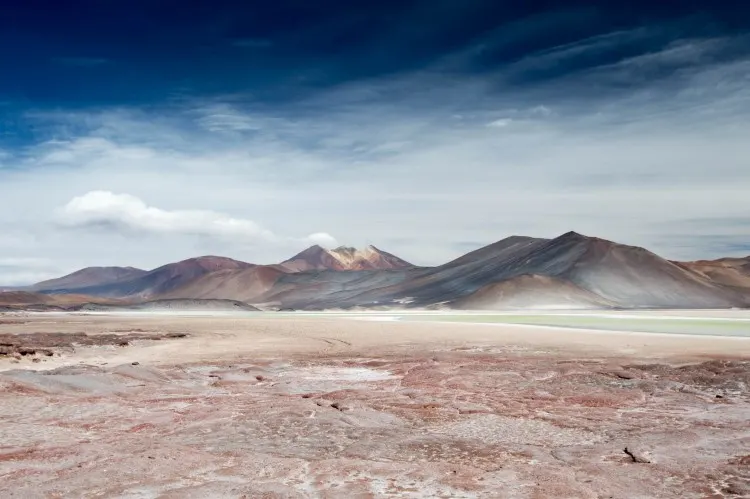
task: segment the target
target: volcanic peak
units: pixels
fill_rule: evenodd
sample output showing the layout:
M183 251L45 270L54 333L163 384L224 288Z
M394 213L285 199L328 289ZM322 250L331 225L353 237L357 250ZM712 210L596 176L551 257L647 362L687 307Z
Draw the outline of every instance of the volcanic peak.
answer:
M301 252L282 264L286 269L294 271L319 270L382 270L413 267L410 263L371 245L361 249L344 246L328 250L316 245Z

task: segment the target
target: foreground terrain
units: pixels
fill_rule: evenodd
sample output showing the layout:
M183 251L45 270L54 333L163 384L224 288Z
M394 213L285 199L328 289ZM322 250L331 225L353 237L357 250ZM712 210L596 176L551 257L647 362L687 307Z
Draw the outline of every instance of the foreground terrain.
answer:
M743 337L659 335L503 324L478 324L391 320L386 316L363 317L239 315L207 316L14 314L0 317L0 334L7 350L0 358L0 497L47 497L298 497L302 498L403 497L737 498L750 496L750 339Z

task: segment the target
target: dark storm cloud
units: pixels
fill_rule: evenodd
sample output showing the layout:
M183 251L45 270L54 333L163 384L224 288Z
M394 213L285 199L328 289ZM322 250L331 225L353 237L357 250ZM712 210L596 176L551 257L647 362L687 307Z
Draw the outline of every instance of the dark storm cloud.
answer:
M750 24L750 8L746 2L647 2L541 1L368 0L353 2L338 0L226 1L107 1L77 0L66 2L13 0L4 4L0 24L0 68L3 74L14 73L14 78L0 80L0 98L24 99L43 104L127 104L157 101L183 93L193 95L250 92L267 100L282 100L303 96L332 85L429 68L462 75L502 73L505 85L524 85L549 81L670 48L676 40L738 35L745 32ZM83 82L75 72L47 65L51 59L73 66L101 66ZM734 57L748 49L745 43L716 52L716 57ZM679 65L661 68L665 73L679 69ZM97 57L76 56L96 50ZM101 64L107 60L119 61L116 65Z

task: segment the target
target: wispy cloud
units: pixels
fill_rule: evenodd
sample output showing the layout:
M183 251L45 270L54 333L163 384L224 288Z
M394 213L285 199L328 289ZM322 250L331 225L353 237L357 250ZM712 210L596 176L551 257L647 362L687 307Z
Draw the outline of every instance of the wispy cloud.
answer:
M212 132L244 132L261 130L263 126L260 120L255 119L247 114L241 112L229 104L225 103L212 103L195 111L198 116L196 121L200 127Z

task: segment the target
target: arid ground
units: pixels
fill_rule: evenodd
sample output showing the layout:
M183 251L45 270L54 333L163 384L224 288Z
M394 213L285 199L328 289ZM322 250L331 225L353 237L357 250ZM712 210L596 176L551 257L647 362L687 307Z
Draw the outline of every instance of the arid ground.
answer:
M392 320L387 316L359 316L258 314L212 316L37 314L0 315L0 497L37 498L217 498L497 497L502 498L750 498L750 333L725 336L688 335L599 331L537 325ZM746 312L723 312L724 318L749 318Z

